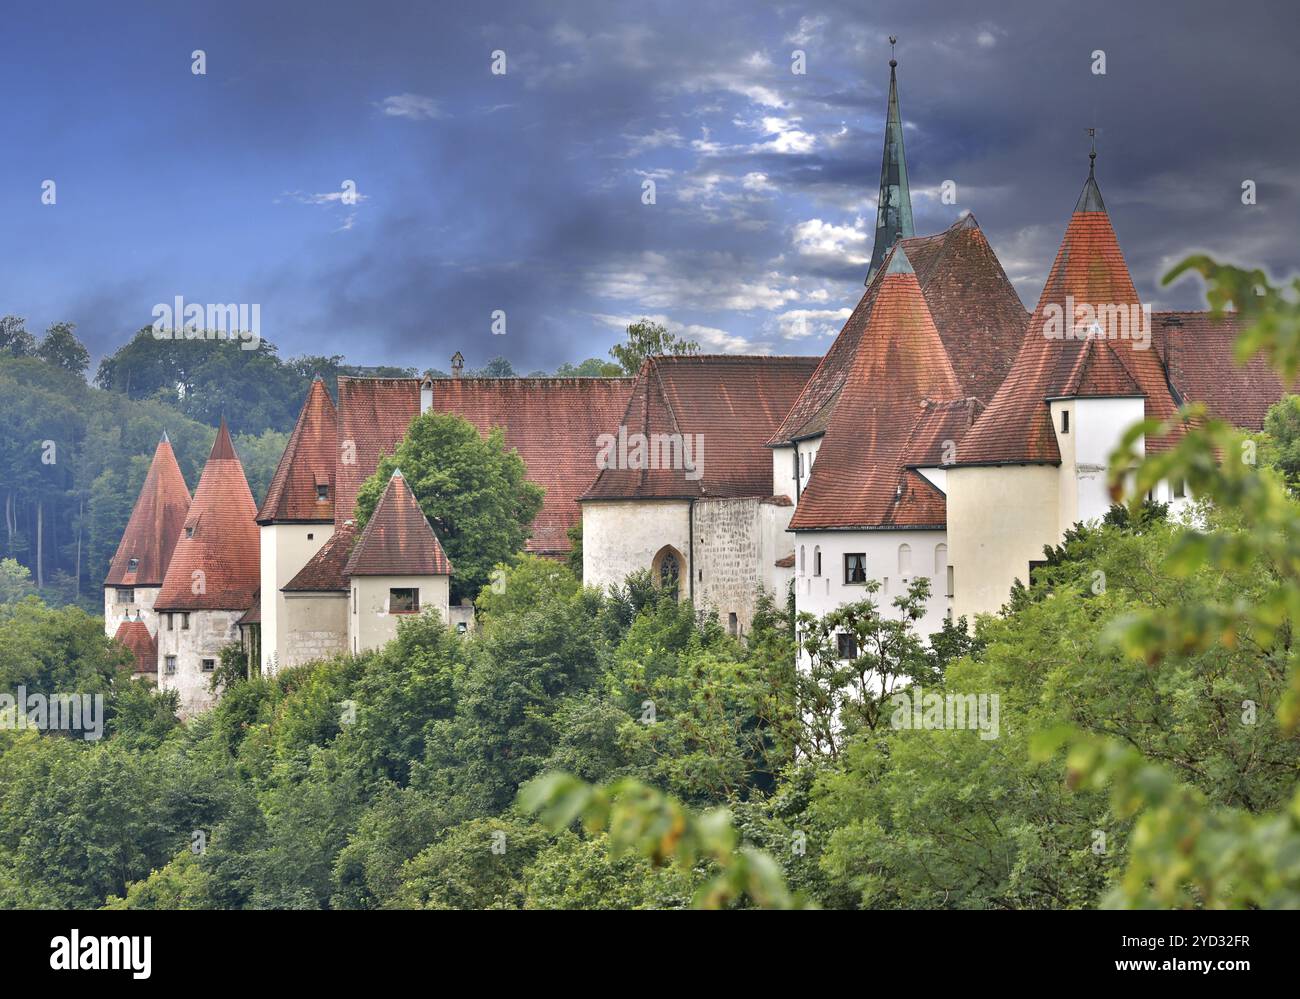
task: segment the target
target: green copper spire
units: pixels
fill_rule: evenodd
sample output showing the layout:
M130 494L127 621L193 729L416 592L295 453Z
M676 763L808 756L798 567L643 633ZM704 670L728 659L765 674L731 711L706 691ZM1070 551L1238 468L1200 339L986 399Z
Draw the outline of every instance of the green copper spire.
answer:
M914 236L914 230L904 151L903 132L897 92L896 71L897 61L892 56L893 47L896 43L896 36L890 36L891 49L889 94L875 238L871 264L866 280L868 285L881 265L888 251L898 239Z

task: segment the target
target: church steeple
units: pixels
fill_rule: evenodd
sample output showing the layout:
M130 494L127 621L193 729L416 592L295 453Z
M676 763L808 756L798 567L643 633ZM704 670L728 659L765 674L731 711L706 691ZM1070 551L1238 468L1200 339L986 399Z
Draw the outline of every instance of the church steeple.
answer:
M898 239L914 236L912 212L904 151L903 134L897 91L896 70L897 60L892 57L897 38L890 36L891 49L889 94L874 246L870 268L866 280L868 285L881 265L888 251Z

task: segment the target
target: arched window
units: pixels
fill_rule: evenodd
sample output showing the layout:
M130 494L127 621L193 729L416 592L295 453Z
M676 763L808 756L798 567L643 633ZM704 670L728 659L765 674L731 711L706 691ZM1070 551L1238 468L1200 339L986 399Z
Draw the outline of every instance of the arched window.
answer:
M904 543L899 545L898 554L898 571L900 576L910 576L912 572L912 553L910 545Z
M799 569L800 575L806 575L806 546L800 546L799 565Z
M820 547L815 545L814 550L814 576L822 576L822 565Z
M671 591L679 600L681 596L680 586L685 567L685 560L679 551L671 546L664 546L656 555L652 561L651 569L653 581L661 588Z
M935 547L935 564L934 573L935 577L941 578L945 576L948 563L948 550L946 544L940 543Z

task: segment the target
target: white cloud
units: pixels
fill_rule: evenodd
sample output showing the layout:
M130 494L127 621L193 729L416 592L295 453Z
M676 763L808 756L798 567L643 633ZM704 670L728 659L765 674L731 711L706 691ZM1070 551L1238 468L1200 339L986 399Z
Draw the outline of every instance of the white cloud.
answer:
M773 192L777 190L775 186L769 180L766 174L759 172L748 172L742 179L742 185L745 190L757 193L768 192Z
M729 254L718 252L701 253L697 252L668 253L647 251L640 254L610 260L592 269L587 275L588 292L600 298L630 302L647 309L706 309L712 311L773 311L799 299L801 293L791 286L793 282L777 272L743 275L744 262Z
M852 226L835 225L816 218L795 224L792 231L792 240L799 256L823 258L841 263L863 264L870 260L868 235L864 220L859 217Z
M388 96L376 105L384 116L408 118L414 120L429 120L444 117L437 101L431 97L410 93Z
M835 336L852 313L848 307L835 310L793 309L779 314L776 318L778 328L781 338L788 340L800 340L812 337Z
M645 135L638 135L623 134L622 138L628 141L629 146L626 156L634 156L653 149L664 147L681 147L684 143L683 138L675 128L656 129Z

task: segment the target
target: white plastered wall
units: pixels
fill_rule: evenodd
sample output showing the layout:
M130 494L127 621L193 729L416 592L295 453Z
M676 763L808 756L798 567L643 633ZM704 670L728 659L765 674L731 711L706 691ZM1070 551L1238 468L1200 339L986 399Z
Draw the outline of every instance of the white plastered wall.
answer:
M261 671L266 674L273 674L279 666L288 664L288 630L285 618L285 595L280 591L306 564L333 533L334 527L331 523L308 524L300 523L273 523L260 526L260 567L262 654Z

